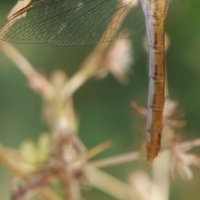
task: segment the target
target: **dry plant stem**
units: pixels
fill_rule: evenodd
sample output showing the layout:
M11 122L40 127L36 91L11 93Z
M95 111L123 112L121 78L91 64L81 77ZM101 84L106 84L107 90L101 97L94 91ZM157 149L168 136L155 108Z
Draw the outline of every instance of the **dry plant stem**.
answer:
M132 153L128 153L120 155L119 155L104 159L96 161L90 162L89 163L90 166L98 168L102 168L115 165L123 164L127 162L130 162L136 160L141 159L141 154L138 152L130 152Z
M11 44L4 42L0 41L0 50L17 66L20 71L24 74L33 90L38 93L39 92L46 98L51 98L54 93L51 85L42 75L37 72L34 68L22 54L14 48Z
M99 155L99 154L112 146L112 141L107 141L103 143L98 145L91 149L87 151L83 157L84 157L84 160L90 160L88 159L95 157L93 156Z
M18 165L14 164L14 162L10 160L5 151L3 146L0 143L0 164L5 167L5 169L9 171L12 174L20 178L25 181L28 181L29 179L29 177L25 174L23 172L19 167ZM38 192L41 197L46 200L61 200L50 188L46 187L41 189L43 190Z
M156 188L152 187L152 191L150 200L169 200L169 194L170 176L170 152L167 148L167 150L162 151L152 164L152 180ZM159 191L160 196L158 198L157 192Z
M65 99L69 99L79 87L80 87L88 80L92 77L93 77L96 72L97 68L97 64L95 61L94 63L90 61L89 62L85 61L80 70L68 81L63 90L61 94L61 98L64 100Z
M67 200L81 200L81 192L80 185L79 181L75 180L68 180L70 181L66 183L67 187L66 186L65 191L66 195L65 195Z
M91 178L90 182L92 186L97 188L106 193L119 200L126 199L134 199L133 196L133 194L130 194L131 188L126 184L111 176L104 172L94 168L90 168L90 172Z
M109 43L105 43L101 44L98 44L91 54L89 55L83 63L79 71L68 81L61 94L62 99L66 99L70 98L77 89L81 86L88 80L95 75L99 67L99 65L104 54L109 45Z
M1 41L0 44L0 48L3 53L9 58L13 61L23 74L29 79L33 76L36 76L38 74L36 70L34 68L27 60L24 56L17 51L11 44L4 42Z
M196 139L192 141L181 142L183 143L178 144L179 148L181 148L184 152L188 151L192 148L199 146L200 146L200 139Z

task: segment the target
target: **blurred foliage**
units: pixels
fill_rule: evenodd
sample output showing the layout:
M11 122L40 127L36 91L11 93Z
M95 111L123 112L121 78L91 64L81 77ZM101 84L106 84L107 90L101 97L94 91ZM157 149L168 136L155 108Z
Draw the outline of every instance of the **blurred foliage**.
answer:
M90 148L108 139L113 140L114 146L97 158L116 154L133 150L138 148L145 137L141 134L145 121L134 114L130 108L130 104L133 100L137 102L142 106L146 106L148 84L147 61L147 56L143 48L142 44L145 33L143 30L141 33L131 38L133 42L133 46L134 50L133 55L135 61L133 66L129 85L121 85L110 75L104 80L91 80L78 90L74 97L75 107L80 120L79 133L81 138L88 148ZM183 110L186 114L185 118L188 124L181 136L182 138L193 139L199 136L200 130L200 94L199 90L200 84L200 58L199 54L200 42L200 27L199 20L200 0L178 0L172 2L169 8L166 24L166 31L170 39L170 46L167 53L167 69L169 90L170 98L179 102L179 109ZM41 103L40 98L30 90L24 77L7 57L0 52L0 140L2 144L11 147L18 147L23 140L30 138L36 140L41 132L45 132L46 128L41 117ZM20 52L40 71L49 75L57 68L62 69L70 76L74 74L81 63L94 46L84 47L61 47L49 45L15 45ZM198 168L194 173L194 179L190 182L183 182L179 179L172 182L171 187L171 200L179 199L183 200L194 199L198 199L200 195L199 184L200 186L200 173ZM126 181L129 174L135 169L142 169L149 170L144 162L128 164L117 167L112 167L105 170L110 173ZM9 177L6 171L0 167L0 187L1 199L7 200L9 188ZM0 1L0 23L3 23L7 14L16 1L14 0ZM102 195L99 191L93 190L95 195L95 200L102 199ZM105 195L103 200L111 200L111 198Z

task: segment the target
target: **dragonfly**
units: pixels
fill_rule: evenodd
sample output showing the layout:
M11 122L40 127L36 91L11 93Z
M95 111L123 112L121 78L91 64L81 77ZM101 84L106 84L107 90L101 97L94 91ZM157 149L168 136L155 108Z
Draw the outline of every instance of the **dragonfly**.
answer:
M165 98L165 41L164 37L165 33L164 25L170 0L38 0L29 4L12 15L8 19L0 28L0 39L10 42L32 44L45 43L64 46L88 45L111 41L116 39L125 38L140 32L146 26L146 30L149 50L149 85L148 108L147 121L145 134L146 138L147 160L150 164L159 153L161 142L161 137L163 126L163 113ZM102 34L110 22L109 32L106 34Z

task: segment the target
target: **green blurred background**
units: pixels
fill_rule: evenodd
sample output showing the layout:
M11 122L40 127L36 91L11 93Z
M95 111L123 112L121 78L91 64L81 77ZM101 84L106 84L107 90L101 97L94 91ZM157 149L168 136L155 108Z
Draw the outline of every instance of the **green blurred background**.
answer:
M131 38L134 45L133 55L134 61L129 85L120 85L110 74L105 80L91 80L78 90L74 97L75 107L80 120L80 126L79 133L81 138L89 149L90 148L106 140L110 139L114 141L114 146L109 150L97 157L99 158L114 155L138 149L144 139L141 132L146 122L130 110L130 104L133 100L137 102L142 106L146 106L148 82L147 65L147 57L142 44L145 33L143 30L141 33ZM167 68L170 98L178 102L179 108L185 112L186 116L187 126L181 133L182 138L186 140L191 140L199 137L200 133L200 52L200 0L174 0L170 6L166 23L166 31L170 39L170 46L167 53ZM29 89L25 78L10 60L5 55L0 52L0 140L3 145L10 147L17 148L23 140L30 138L36 140L39 134L48 130L41 118L41 99ZM22 54L40 71L49 75L56 69L63 69L69 76L73 75L89 52L91 52L94 46L84 47L61 47L49 45L15 45ZM173 200L196 200L200 199L200 169L194 168L194 179L189 182L183 181L176 179L172 181L170 199ZM135 162L117 167L111 167L104 170L125 181L126 181L130 173L137 169L149 171L145 162ZM9 174L0 166L0 200L7 200L9 193ZM0 0L0 23L3 23L7 14L16 1L12 0L6 1ZM108 200L113 200L110 197L96 190L91 190L95 196L95 200L101 199ZM94 198L94 196L86 195L89 197ZM198 149L195 152L200 153Z

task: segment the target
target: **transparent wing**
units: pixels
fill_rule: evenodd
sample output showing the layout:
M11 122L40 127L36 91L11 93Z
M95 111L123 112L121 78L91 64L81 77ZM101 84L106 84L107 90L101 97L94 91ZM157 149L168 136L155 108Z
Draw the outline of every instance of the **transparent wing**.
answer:
M0 29L0 39L16 43L46 43L65 46L86 45L95 44L99 42L104 42L120 38L127 37L140 31L144 26L142 10L136 0L119 0L121 1L113 0L40 0L27 6L16 13L7 20Z

